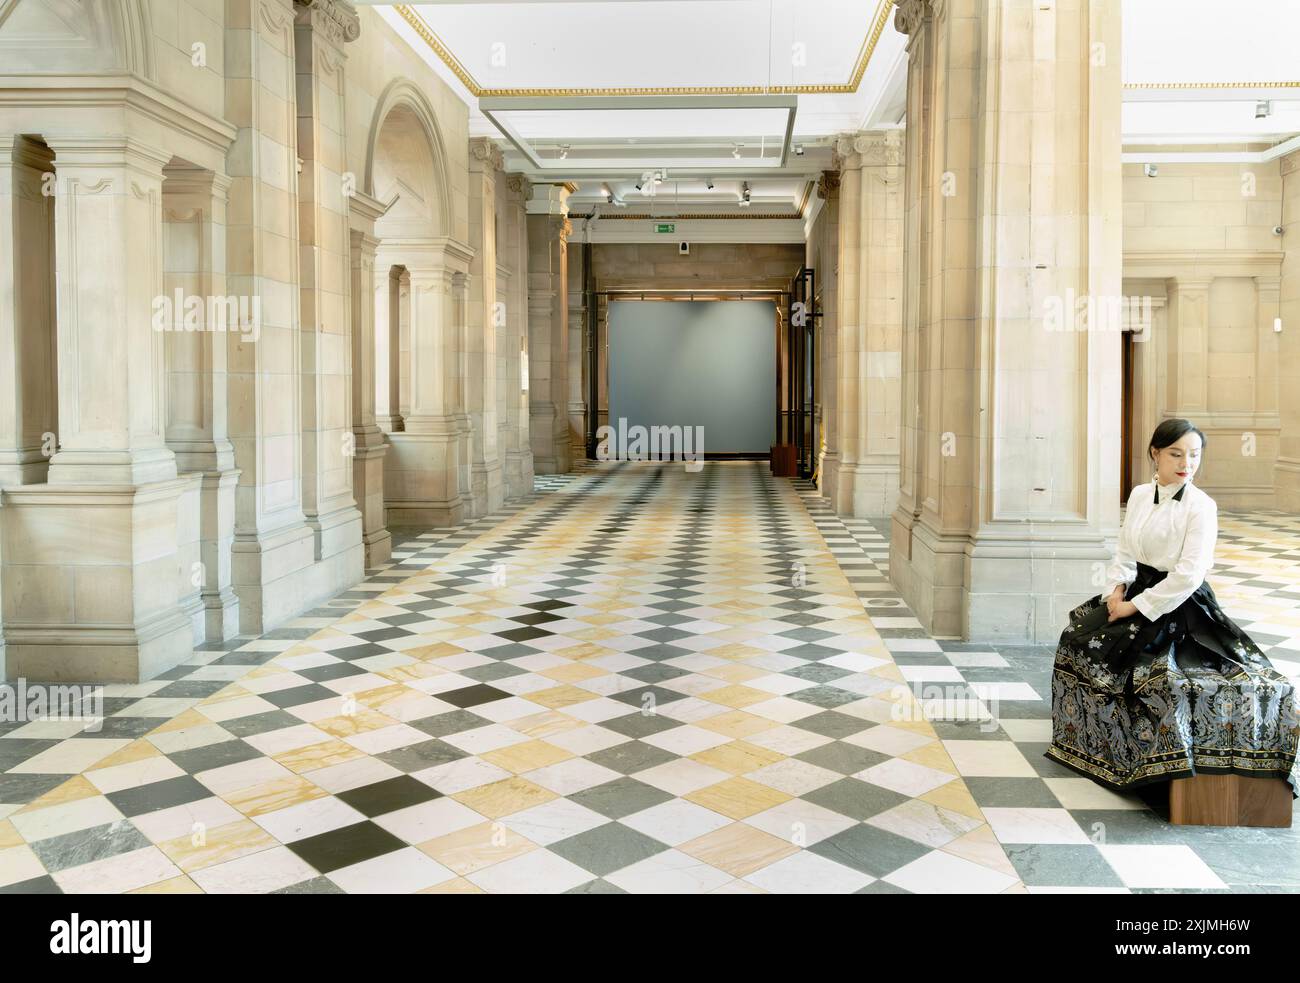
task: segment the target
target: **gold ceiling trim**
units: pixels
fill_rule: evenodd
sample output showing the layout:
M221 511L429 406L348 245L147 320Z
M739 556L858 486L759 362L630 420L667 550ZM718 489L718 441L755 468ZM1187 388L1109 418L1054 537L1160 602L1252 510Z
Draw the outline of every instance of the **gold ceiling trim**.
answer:
M1300 88L1300 81L1282 81L1280 82L1177 82L1163 83L1149 82L1123 83L1123 89L1147 90L1210 89L1260 89L1283 88Z
M569 88L508 88L494 89L481 87L465 67L446 46L417 11L410 4L394 4L393 8L412 28L474 97L540 97L676 95L835 94L850 94L856 92L888 20L889 13L896 0L880 0L875 16L860 48L850 80L846 83L778 86L703 86L659 87Z

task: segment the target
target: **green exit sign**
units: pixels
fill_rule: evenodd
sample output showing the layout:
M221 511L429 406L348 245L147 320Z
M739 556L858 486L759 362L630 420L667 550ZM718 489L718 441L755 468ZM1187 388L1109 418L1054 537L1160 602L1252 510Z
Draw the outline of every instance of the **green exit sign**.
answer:
M671 223L660 223L656 225L656 233L675 233L675 224Z

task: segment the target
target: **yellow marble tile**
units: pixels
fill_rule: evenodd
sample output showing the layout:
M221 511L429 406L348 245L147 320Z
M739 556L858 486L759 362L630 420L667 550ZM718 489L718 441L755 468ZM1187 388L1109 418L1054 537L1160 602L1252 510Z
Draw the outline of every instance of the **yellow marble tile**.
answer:
M740 685L730 685L698 694L699 699L735 708L741 708L768 701L774 698L772 693Z
M731 643L707 651L710 656L736 661L741 661L763 655L771 654L762 649L740 643ZM768 693L765 698L772 699L772 694Z
M226 794L222 798L246 816L256 816L327 796L327 792L306 779L294 777L276 779Z
M461 877L457 877L420 890L415 894L477 894L486 895L486 891L469 881Z
M742 740L738 740L699 752L690 756L692 760L737 775L743 775L781 760L786 756L775 751L752 744Z
M82 775L78 775L71 778L17 810L15 814L34 812L52 806L99 796L104 794Z
M24 845L25 841L9 820L0 820L0 850Z
M106 768L161 756L163 754L150 742L143 739L138 739L127 745L108 757L95 763L94 767L96 771ZM212 723L205 718L203 722Z
M358 707L357 712L353 714L336 716L312 722L315 727L337 738L342 738L394 725L397 721L377 711Z
M789 800L792 796L769 787L747 779L736 777L692 792L681 797L733 819L739 820L773 807Z
M588 722L580 720L557 711L550 710L510 721L511 729L535 738L542 738L589 726Z
M496 819L550 800L557 797L553 792L517 776L453 794L453 798L479 813L491 819Z
M480 758L517 775L576 757L573 753L542 740L532 740L479 754Z
M212 723L209 719L197 711L191 708L151 730L149 734L167 733L185 729L190 727L206 725Z
M418 646L403 650L403 654L420 661L434 661L464 654L466 650L450 641L440 640L430 644Z
M584 643L553 650L552 654L569 660L578 661L602 657L612 654L612 650L591 642Z
M570 685L559 686L528 693L527 700L554 709L559 709L598 698L595 693Z
M775 721L739 710L733 710L697 721L695 725L713 732L738 739L754 735L781 725Z
M381 709L386 702L408 695L411 691L410 687L400 683L392 683L392 684L365 690L354 694L357 702L375 710Z
M309 745L273 755L273 759L296 774L300 774L331 765L338 764L366 756L364 752L340 740L330 740Z
M558 682L575 683L600 676L609 675L608 671L577 662L553 667L539 672L538 674Z
M943 851L970 861L1017 879L1019 875L990 827L983 825L972 830L945 845Z
M204 894L203 890L187 876L181 875L164 880L125 892L129 894Z
M741 683L768 675L770 671L742 664L732 664L703 670L701 674L724 680L733 683Z
M419 849L457 874L464 875L494 864L519 856L537 849L537 845L501 824L486 822L419 844Z
M901 757L907 760L957 776L958 771L941 742L936 741L904 753Z
M245 819L200 831L159 843L158 847L179 868L187 873L276 846L278 841L250 820Z
M799 848L787 841L738 821L679 846L678 850L736 877L743 877L797 852Z
M963 781L959 780L949 782L920 796L921 799L934 805L977 819L983 820L985 817Z

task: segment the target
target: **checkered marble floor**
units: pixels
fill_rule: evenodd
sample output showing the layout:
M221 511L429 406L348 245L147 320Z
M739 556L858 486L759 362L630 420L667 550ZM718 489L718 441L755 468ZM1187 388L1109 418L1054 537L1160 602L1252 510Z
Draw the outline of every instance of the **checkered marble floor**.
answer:
M1000 649L928 638L888 584L886 524L835 518L807 484L770 478L765 462L732 462L687 474L680 465L607 464L540 479L534 497L460 529L435 531L398 542L392 563L337 599L269 634L196 651L191 662L145 685L106 687L104 727L89 733L77 722L0 723L0 891L293 892L670 892L1180 890L1300 889L1300 840L1290 831L1172 829L1144 800L1112 794L1045 760L1051 651ZM1282 627L1295 606L1258 600L1297 588L1284 574L1300 541L1291 516L1247 517L1231 529L1235 583L1219 592L1236 617L1251 598L1260 624Z
M1051 737L1050 677L1054 654L1052 647L990 645L930 637L890 583L888 573L890 519L838 518L808 482L796 482L801 497L834 557L853 586L904 677L908 679L977 804L1029 893L1300 892L1300 816L1291 830L1170 826L1167 821L1167 787L1159 786L1134 794L1118 795L1042 757ZM1209 579L1226 611L1258 642L1281 672L1300 677L1300 516L1271 512L1222 512L1216 566Z

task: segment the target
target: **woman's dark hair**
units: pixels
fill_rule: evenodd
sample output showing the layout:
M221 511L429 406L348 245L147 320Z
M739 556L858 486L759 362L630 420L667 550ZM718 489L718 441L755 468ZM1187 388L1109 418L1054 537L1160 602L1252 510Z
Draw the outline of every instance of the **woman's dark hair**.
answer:
M1205 434L1189 420L1181 418L1166 419L1158 425L1153 433L1148 449L1148 457L1151 458L1151 451L1158 451L1170 446L1189 433L1195 433L1200 437L1203 450L1206 442Z

